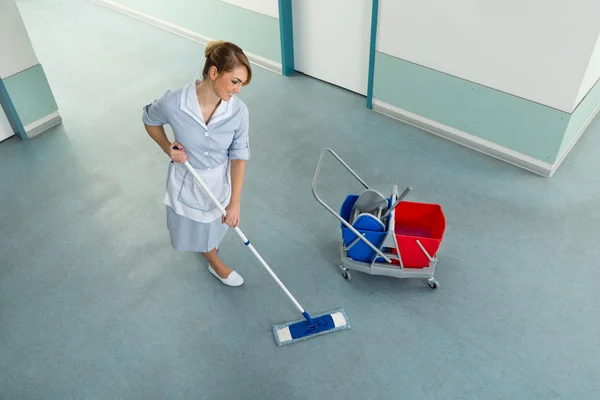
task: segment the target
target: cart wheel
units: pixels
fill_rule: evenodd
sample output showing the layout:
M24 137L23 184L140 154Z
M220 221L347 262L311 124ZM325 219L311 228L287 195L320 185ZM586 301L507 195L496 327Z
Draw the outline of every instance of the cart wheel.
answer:
M342 272L342 276L348 281L352 280L351 279L351 275L347 268L342 265L340 267Z
M440 288L439 287L439 283L434 279L432 278L427 280L427 285L428 283L429 288L434 289Z
M351 280L351 276L350 272L346 270L347 271L343 271L342 274L345 280L349 281Z

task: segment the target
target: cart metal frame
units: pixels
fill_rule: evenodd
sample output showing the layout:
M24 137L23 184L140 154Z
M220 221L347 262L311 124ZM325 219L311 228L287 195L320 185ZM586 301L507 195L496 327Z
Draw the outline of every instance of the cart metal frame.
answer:
M367 190L372 190L331 148L324 148L321 153L316 169L312 184L312 193L316 200L358 237L346 247L343 238L340 241L341 271L344 278L349 281L351 278L350 269L372 275L380 275L403 279L410 278L425 279L430 289L437 289L440 285L434 277L435 269L439 259L439 249L434 255L430 256L418 239L417 243L430 261L429 265L423 268L405 268L402 262L402 255L395 236L395 222L393 210L408 194L412 189L408 186L399 197L396 185L393 185L391 196L391 205L382 218L388 218L387 224L388 228L381 246L378 248L361 234L347 221L320 198L317 193L316 186L326 151L334 156ZM376 253L371 262L363 262L354 260L348 257L348 250L360 240L364 241ZM396 253L382 252L384 248L395 249ZM398 260L400 265L391 263L393 259ZM377 262L378 258L383 258L384 262Z

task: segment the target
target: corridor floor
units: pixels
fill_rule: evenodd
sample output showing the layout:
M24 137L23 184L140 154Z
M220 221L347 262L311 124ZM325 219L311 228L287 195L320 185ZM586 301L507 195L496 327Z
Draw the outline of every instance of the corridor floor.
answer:
M222 258L247 281L241 288L227 288L211 276L199 255L176 252L170 247L162 199L169 160L146 134L141 121L141 108L168 89L184 86L200 74L204 46L83 0L19 0L19 6L33 44L56 97L64 123L27 142L12 138L0 144L0 393L2 399L459 399L495 399L594 400L600 398L600 297L599 282L600 168L600 123L596 119L553 178L542 178L365 109L364 98L302 75L284 77L255 66L253 83L240 94L251 111L251 155L243 191L241 229L304 307L313 313L344 307L353 328L284 347L275 346L271 326L300 318L296 309L231 229L222 246ZM414 187L409 199L442 204L448 224L436 275L442 287L432 292L422 280L401 280L355 273L348 283L339 272L339 222L312 197L311 185L320 150L332 147L370 185L387 194L393 185ZM359 192L361 186L331 158L326 158L317 191L336 211L347 194Z

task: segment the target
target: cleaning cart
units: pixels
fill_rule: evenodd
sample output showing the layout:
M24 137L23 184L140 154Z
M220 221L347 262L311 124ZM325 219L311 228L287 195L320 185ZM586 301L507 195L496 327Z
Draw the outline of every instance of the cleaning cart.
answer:
M351 279L350 269L373 275L381 275L399 278L413 278L426 279L429 287L435 290L440 285L433 276L438 261L439 249L445 232L446 222L441 205L403 201L412 189L408 186L399 196L397 185L393 185L390 197L386 197L366 184L332 149L326 148L321 153L312 184L312 191L315 198L340 221L342 239L340 243L342 276L347 280ZM361 194L351 194L346 197L338 214L317 195L316 185L324 156L326 152L330 153L366 188Z

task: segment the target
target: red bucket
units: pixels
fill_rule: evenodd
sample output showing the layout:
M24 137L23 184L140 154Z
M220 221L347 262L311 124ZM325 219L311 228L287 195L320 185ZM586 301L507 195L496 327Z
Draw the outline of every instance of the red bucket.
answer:
M397 206L394 210L395 234L404 268L424 268L430 265L430 261L417 242L418 240L430 256L434 257L440 247L446 227L446 223L444 214L440 205L402 201Z

